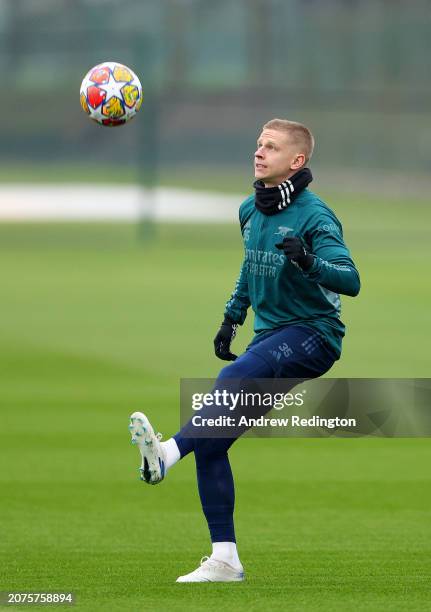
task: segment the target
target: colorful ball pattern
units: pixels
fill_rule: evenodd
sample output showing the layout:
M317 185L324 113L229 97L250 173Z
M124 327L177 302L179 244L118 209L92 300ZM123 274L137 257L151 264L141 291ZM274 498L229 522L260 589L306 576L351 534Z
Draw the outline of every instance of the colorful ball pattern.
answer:
M92 68L83 79L80 90L80 98L81 106L91 119L104 126L112 127L124 124L134 117L141 107L143 96L141 83L135 73L129 68L117 62L104 62Z

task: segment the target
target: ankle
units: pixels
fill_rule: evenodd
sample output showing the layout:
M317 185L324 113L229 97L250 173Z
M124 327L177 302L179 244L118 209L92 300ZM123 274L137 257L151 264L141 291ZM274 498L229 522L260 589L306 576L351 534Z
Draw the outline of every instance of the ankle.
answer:
M213 542L212 547L213 548L211 558L224 562L228 564L237 569L242 568L242 565L239 558L236 543L234 542Z
M181 456L176 442L174 438L171 438L166 441L160 443L165 452L166 458L166 469L171 468L176 462L180 460Z

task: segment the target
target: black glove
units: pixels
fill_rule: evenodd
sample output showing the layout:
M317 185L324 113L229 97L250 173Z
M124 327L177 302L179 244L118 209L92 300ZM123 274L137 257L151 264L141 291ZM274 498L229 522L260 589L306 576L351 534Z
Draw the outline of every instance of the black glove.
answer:
M237 355L230 352L230 346L235 336L238 325L232 321L229 317L226 316L214 340L215 355L222 360L233 361L237 359Z
M283 250L284 253L287 258L303 270L308 270L312 265L314 261L314 256L309 253L301 238L294 236L287 236L289 237L284 237L282 242L275 244L276 248Z

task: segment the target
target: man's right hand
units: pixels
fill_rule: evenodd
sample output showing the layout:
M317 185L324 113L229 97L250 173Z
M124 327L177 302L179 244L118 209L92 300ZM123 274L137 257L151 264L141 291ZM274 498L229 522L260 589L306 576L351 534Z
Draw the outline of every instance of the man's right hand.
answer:
M215 354L220 360L233 361L237 359L237 355L230 352L231 343L235 337L238 324L234 323L229 317L225 317L225 318L214 340Z

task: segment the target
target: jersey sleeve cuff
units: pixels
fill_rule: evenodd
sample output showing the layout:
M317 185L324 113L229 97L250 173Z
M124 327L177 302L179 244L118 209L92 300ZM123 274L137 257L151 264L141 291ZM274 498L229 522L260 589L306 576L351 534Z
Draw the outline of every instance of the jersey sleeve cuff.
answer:
M313 276L314 274L319 272L320 268L319 263L317 256L313 256L314 260L311 266L311 267L306 270L302 270L302 274L307 278L310 278L310 280L313 280Z

